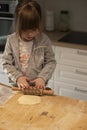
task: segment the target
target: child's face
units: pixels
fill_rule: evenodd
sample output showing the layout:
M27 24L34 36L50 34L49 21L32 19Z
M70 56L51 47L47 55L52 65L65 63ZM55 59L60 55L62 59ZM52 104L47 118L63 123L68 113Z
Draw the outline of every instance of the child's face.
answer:
M31 30L22 31L21 36L21 38L25 41L31 41L39 32L39 30L37 29L31 29L33 30L29 29Z

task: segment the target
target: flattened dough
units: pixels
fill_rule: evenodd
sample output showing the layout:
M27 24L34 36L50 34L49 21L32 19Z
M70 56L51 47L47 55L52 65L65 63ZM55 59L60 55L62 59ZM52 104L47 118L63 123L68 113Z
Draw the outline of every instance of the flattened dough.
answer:
M37 104L41 102L41 97L37 96L29 95L25 95L21 96L18 100L19 104L30 105Z

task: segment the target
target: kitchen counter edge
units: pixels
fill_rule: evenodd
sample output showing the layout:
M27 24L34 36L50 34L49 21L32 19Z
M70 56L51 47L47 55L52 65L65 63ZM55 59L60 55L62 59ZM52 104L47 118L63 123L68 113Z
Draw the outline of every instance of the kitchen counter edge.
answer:
M73 43L75 44L71 43L63 42L57 41L65 35L69 33L71 31L67 32L60 32L56 30L57 31L50 31L52 32L48 31L45 31L45 32L52 41L54 46L58 46L63 47L72 48L76 49L87 50L87 45L83 45L79 44L75 43L77 44Z

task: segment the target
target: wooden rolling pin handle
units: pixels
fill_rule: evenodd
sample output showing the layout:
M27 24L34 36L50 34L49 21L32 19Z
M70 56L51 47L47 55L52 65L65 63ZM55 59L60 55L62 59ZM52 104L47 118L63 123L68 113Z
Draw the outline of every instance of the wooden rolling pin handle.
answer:
M54 91L52 89L48 90L44 89L43 91L43 95L54 95Z
M17 91L22 91L22 88L17 88L19 87L12 86L12 90Z
M22 89L14 86L10 86L0 82L0 85L6 87L7 87L15 91L21 91Z

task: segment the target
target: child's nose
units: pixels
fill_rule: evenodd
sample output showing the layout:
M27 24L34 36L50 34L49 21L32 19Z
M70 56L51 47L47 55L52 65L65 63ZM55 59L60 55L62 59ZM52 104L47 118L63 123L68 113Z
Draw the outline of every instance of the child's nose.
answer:
M29 31L28 36L32 36L32 34L34 33L30 32Z

